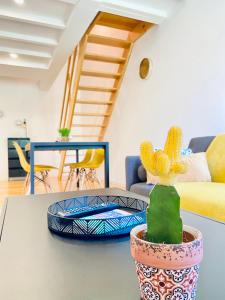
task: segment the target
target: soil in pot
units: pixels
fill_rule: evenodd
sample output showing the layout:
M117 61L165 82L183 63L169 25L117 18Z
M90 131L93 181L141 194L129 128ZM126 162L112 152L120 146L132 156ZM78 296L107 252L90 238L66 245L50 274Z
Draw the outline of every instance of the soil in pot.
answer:
M183 243L188 243L194 241L195 238L194 237L192 234L186 231L183 231ZM137 235L137 237L146 241L147 241L146 236L146 231L142 230L144 231L140 231Z

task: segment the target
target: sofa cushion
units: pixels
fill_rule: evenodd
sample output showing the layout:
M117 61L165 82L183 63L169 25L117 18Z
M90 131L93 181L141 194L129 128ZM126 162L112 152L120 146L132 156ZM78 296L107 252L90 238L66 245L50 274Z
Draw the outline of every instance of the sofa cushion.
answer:
M181 208L185 210L189 211L220 221L225 222L225 184L221 183L205 182L183 182L181 183L177 183L176 186L178 192L181 198ZM148 197L150 192L154 186L154 185L143 183L137 183L132 185L130 191Z
M196 153L183 157L182 161L186 164L187 168L187 172L183 174L178 174L176 178L176 182L210 182L211 180L211 176L209 170L205 152L201 152L203 153ZM159 183L159 177L153 175L149 172L147 172L147 183L155 184Z
M141 183L142 182L146 182L146 181L150 183L151 181L147 178L149 177L143 165L141 164L138 168L138 177ZM189 148L183 148L181 151L181 155L185 157L190 156L192 154L192 150ZM158 183L158 178L157 180L152 182L152 184L154 184ZM160 150L160 148L156 148L155 151Z
M212 141L215 137L216 136L206 136L204 137L200 137L192 138L190 142L188 148L189 146L190 150L191 148L193 153L203 152L207 152L206 151Z
M186 182L181 183L177 183L176 186L178 192L181 198L181 208L210 218L225 222L225 184L220 183L208 182L192 182L194 183Z
M140 165L138 169L138 176L140 181L142 182L146 182L147 178L147 174L145 168L144 169L143 165Z
M217 136L216 136L208 148L206 154L209 167L212 179L212 181L216 182L225 183L225 134L221 134Z
M150 192L154 186L155 185L150 184L146 184L146 182L140 182L142 183L137 183L132 185L130 189L131 192L136 193L141 195L146 196L148 197Z

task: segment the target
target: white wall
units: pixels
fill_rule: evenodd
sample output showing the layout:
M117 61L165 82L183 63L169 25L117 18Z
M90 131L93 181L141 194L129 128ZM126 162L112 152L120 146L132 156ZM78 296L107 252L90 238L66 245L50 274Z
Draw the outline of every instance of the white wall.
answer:
M28 126L28 137L30 137L32 141L55 141L58 136L57 130L59 121L62 97L65 77L65 68L63 68L51 88L48 92L41 92L38 86L34 83L17 79L0 78L0 110L4 112L4 117L0 119L1 136L0 141L0 180L8 180L8 164L7 141L7 137L25 137L25 130L17 126L16 125L16 120L26 119ZM57 164L58 160L57 161L58 156L57 153L47 153L42 152L35 154L35 162L45 164Z
M4 112L4 116L0 120L1 135L0 144L0 180L6 180L8 177L8 164L7 141L7 137L25 137L25 129L16 126L16 120L26 119L28 126L28 136L32 138L32 140L46 140L47 138L46 130L47 126L46 121L46 116L48 112L45 110L43 100L36 84L15 79L0 78L0 110Z
M47 125L46 127L47 131L46 133L49 141L56 141L59 136L58 133L60 118L62 104L63 98L65 79L66 75L67 63L60 72L57 77L50 89L46 92L42 92L41 98L42 96L44 106L47 113L45 121ZM46 158L46 163L49 164L49 160L54 166L58 167L60 162L60 156L58 151L53 152L49 152L44 158L42 155L42 163ZM58 171L52 171L51 174L56 176Z
M191 137L197 136L212 135L225 131L224 117L225 113L225 27L224 23L225 1L221 0L214 1L208 0L187 0L179 12L169 20L158 27L150 31L139 40L135 46L107 134L106 139L110 141L111 157L111 181L124 184L125 180L124 167L125 156L138 154L140 142L147 139L151 140L155 146L161 146L165 139L167 129L175 123L183 128L184 142L186 146ZM143 57L148 57L152 59L153 67L151 76L146 80L140 80L138 74L139 64Z

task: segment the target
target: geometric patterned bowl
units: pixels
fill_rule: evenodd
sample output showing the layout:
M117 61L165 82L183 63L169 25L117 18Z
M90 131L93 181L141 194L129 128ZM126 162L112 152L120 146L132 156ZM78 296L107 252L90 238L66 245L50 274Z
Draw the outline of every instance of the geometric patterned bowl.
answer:
M111 237L129 234L132 228L146 222L146 209L148 204L144 201L130 197L107 195L95 195L93 196L81 196L57 202L49 206L47 215L48 217L48 228L55 233L61 235L75 238L77 237L86 239ZM119 205L124 208L129 208L130 215L121 217L100 219L71 218L61 216L57 213L74 208L81 208L88 205L89 207L103 203L114 203Z

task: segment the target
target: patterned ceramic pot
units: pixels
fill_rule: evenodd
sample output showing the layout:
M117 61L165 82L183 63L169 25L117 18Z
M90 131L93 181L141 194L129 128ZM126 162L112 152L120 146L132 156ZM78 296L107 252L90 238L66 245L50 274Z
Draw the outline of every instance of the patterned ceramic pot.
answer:
M136 265L136 269L139 280L141 295L141 300L192 300L196 299L197 281L198 280L199 266L203 256L203 245L202 234L197 230L191 227L184 226L184 232L193 237L192 241L176 245L162 244L157 244L146 241L141 238L148 225L144 224L136 227L131 232L131 254L135 261Z

